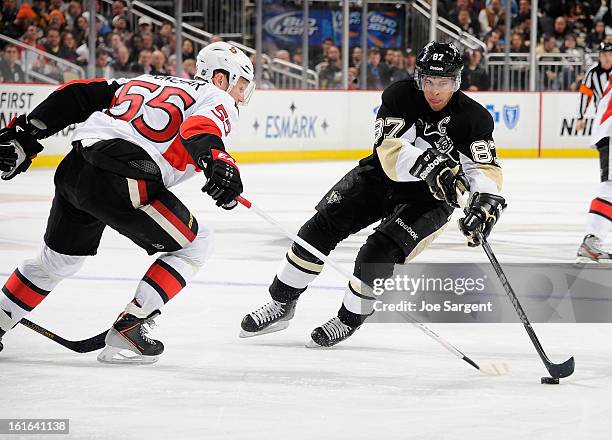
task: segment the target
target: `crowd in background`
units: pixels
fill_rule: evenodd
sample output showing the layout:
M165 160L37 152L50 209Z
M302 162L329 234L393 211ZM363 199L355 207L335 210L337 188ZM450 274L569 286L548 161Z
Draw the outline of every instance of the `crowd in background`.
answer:
M530 0L511 0L511 17L506 21L504 0L438 0L438 14L485 43L487 53L502 53L508 43L513 53L528 53L531 44L535 44L537 53L553 60L560 54L570 54L562 59L584 60L584 54L595 51L603 40L612 41L612 21L609 0L540 0L538 15L538 40L530 42L531 14ZM147 73L172 75L176 73L175 32L170 21L154 26L150 18L141 17L134 28L130 25L124 0L114 0L110 14L100 15L100 1L95 19L97 36L95 55L95 75L100 77L131 76ZM3 0L1 8L0 33L59 58L85 67L89 62L88 37L89 14L80 0ZM360 88L361 58L367 58L367 89L381 89L395 81L414 76L417 55L409 48L384 48L373 46L364 51L361 47L350 47L349 88ZM23 82L27 71L35 71L61 82L71 79L77 74L64 64L11 44L0 41L2 59L0 63L0 82ZM319 88L340 88L342 84L342 49L334 45L332 39L327 39L321 47L314 48L309 57L311 67L319 74ZM488 73L484 66L484 52L476 50L465 53L462 88L468 90L486 90L500 86ZM574 70L552 70L541 72L547 89L576 89L582 76ZM195 52L193 41L184 38L182 46L183 76L190 79L195 71ZM286 47L271 54L274 58L302 65L301 48ZM510 42L504 41L507 23L511 26ZM520 69L514 73L521 75Z
M95 77L130 77L145 73L168 75L176 75L176 37L172 22L163 22L156 27L149 17L138 18L136 29L132 31L126 11L127 5L126 0L115 0L112 4L111 14L100 15L101 2L97 2L96 26ZM90 17L82 2L77 0L34 0L28 1L4 0L1 9L0 33L61 59L86 68L89 62L88 31ZM1 40L2 56L0 63L0 82L23 82L27 71L38 72L61 83L79 76L66 64ZM183 38L182 46L183 76L190 79L195 72L195 53L193 41Z

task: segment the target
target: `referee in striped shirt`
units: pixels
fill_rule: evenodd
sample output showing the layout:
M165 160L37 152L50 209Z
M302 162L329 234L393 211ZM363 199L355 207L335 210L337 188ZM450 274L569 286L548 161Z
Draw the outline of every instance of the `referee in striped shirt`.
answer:
M595 198L591 202L584 239L577 252L577 261L582 263L593 262L612 262L612 253L606 251L602 248L608 234L612 220L612 161L610 157L610 137L603 137L595 146L599 152L600 162L600 176L601 182ZM576 127L578 131L584 130L584 115L592 99L596 108L602 97L607 86L609 76L612 71L612 43L602 42L600 46L599 63L588 71L580 87L580 114Z
M599 48L599 62L588 70L580 86L580 104L578 121L576 127L578 132L583 131L585 124L584 116L591 101L592 101L596 109L599 102L604 92L608 82L608 78L612 70L612 43L601 42Z

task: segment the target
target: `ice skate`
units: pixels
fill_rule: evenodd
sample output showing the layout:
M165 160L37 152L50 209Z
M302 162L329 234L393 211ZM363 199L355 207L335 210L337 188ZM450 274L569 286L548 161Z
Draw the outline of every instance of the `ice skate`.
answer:
M291 301L284 303L273 300L252 312L244 317L241 324L242 330L238 336L244 338L256 336L279 331L286 329L289 325L289 321L294 317L297 300Z
M106 346L97 358L101 363L122 364L151 364L157 361L159 357L164 351L164 347L161 341L151 339L146 335L155 325L154 320L160 313L158 309L145 318L139 318L130 313L126 312L122 313L107 334L105 340Z
M354 327L347 325L341 321L339 317L336 316L321 326L314 329L311 334L311 340L305 345L309 348L314 348L331 347L351 336L360 326Z
M590 234L585 236L583 242L580 246L577 253L577 263L612 263L612 255L601 248L602 244L600 239L594 235Z

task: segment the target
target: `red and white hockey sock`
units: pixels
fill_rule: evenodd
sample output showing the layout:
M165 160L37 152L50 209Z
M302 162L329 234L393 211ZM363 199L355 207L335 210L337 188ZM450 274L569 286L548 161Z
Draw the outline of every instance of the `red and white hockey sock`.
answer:
M182 290L197 271L193 265L189 264L182 259L172 255L165 255L154 262L150 267L139 284L135 296L136 300L146 314L160 308Z
M604 242L607 237L612 219L612 202L598 197L592 201L589 212L589 218L586 230L586 234L593 234L603 242Z
M8 315L12 322L17 323L44 300L50 291L56 287L61 280L74 274L79 270L86 258L85 256L71 256L58 253L43 245L39 254L36 258L23 261L11 275L2 288L2 294L0 294L0 308Z

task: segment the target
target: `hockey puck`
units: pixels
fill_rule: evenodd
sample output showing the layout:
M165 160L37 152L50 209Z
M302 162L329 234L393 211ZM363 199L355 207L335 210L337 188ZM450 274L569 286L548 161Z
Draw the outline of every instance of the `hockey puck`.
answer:
M542 377L541 380L541 384L559 384L559 380L558 378L548 377Z

